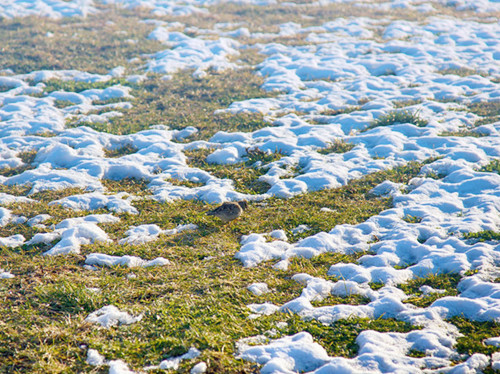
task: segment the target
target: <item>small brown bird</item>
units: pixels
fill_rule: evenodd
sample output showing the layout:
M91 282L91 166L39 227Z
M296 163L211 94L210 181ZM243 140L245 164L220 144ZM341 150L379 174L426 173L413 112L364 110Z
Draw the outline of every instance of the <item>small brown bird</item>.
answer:
M236 202L226 202L221 205L213 210L206 213L208 215L212 215L217 217L221 219L225 223L226 223L235 219L238 218L247 207L247 201L243 200Z

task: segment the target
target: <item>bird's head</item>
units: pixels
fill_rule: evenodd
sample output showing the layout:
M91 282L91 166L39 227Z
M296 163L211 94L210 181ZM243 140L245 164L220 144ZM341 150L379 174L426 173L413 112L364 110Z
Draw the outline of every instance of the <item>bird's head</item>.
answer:
M248 207L248 204L246 200L242 200L237 202L240 207L244 210Z

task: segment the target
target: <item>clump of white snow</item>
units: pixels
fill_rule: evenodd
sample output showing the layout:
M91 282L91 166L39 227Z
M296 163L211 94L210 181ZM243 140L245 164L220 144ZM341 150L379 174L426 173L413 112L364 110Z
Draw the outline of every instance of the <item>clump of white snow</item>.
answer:
M179 365L182 360L188 360L196 358L202 353L197 349L193 347L192 346L185 354L178 356L169 358L162 361L159 365L159 369L168 370L177 370Z
M253 283L246 288L255 295L258 296L260 296L269 292L271 292L270 291L267 284L265 283Z
M89 215L84 217L70 218L64 220L55 226L54 232L48 233L41 233L37 234L29 241L25 244L50 243L58 238L62 239L49 250L44 253L44 255L62 255L74 253L79 253L81 245L99 242L109 242L110 240L104 230L97 226L98 223L109 223L118 221L119 219L109 214L104 215Z
M162 230L158 225L154 224L145 224L130 228L130 229L125 232L127 236L119 241L120 244L130 244L134 245L143 244L152 241L157 240L160 234L170 235L174 235L184 231L195 230L199 227L194 224L179 224L176 228L172 229Z
M170 261L162 257L159 257L153 260L144 260L139 257L126 255L122 256L113 256L104 254L96 253L90 253L85 260L85 264L89 265L106 266L116 266L120 265L130 267L128 268L139 267L165 266L170 264Z
M59 204L64 207L76 210L96 210L100 208L106 208L117 213L123 213L138 214L137 209L131 205L131 199L124 199L128 195L125 193L121 193L114 195L107 195L97 192L80 195L73 195L51 202L51 204Z
M105 359L97 350L93 349L89 349L87 352L87 358L86 360L87 364L94 366L100 366L104 364L105 363Z
M137 316L135 317L126 312L120 311L117 307L112 305L108 305L90 314L85 320L85 321L98 324L106 328L109 328L118 325L130 324L138 322L142 319L142 315Z
M0 279L10 279L14 277L15 276L8 271L4 271L4 270L0 268Z
M193 367L190 372L192 374L202 374L206 372L207 368L207 364L205 362L201 362L193 366Z

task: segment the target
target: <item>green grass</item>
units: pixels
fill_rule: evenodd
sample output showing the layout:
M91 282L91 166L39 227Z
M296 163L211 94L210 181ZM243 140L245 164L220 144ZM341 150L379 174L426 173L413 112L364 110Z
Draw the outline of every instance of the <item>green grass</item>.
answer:
M416 126L420 127L424 127L428 124L427 120L420 117L418 111L402 110L395 110L389 112L386 114L379 117L368 126L364 131L374 128L384 126L390 126L395 124L399 124L410 123Z
M16 277L0 284L0 290L9 292L2 309L2 321L13 328L0 328L0 337L9 343L0 356L0 368L4 371L19 372L23 370L33 372L86 371L91 369L84 363L86 351L81 345L92 347L108 358L123 358L135 368L158 363L163 359L184 353L192 345L203 351L202 359L210 362L210 372L250 372L251 364L234 359L234 341L249 336L261 334L275 327L275 322L282 321L289 323L278 336L307 331L332 354L351 357L357 353L356 336L363 330L406 332L416 328L404 323L389 319L370 320L356 319L342 320L328 327L314 321L304 322L294 315L280 313L251 320L246 318L249 312L244 305L253 302L269 301L280 304L300 294L302 288L290 279L291 272L278 272L265 265L252 269L245 269L230 256L217 256L215 260L202 261L200 254L189 248L176 247L169 250L178 253L174 267L141 269L132 269L137 278L129 279L125 276L132 271L125 268L113 268L95 272L81 270L82 256L73 256L50 258L37 256L25 262L24 255L9 251L2 251L2 257L12 262L24 261L24 269L16 271ZM135 315L145 313L141 323L106 330L98 328L82 321L91 312L107 304L112 304ZM253 281L266 281L274 291L266 297L255 297L244 288ZM97 287L102 290L96 294L86 287ZM22 352L13 356L14 351Z
M422 220L422 218L420 217L408 215L406 215L401 219L404 221L410 223L420 223Z
M338 116L336 115L352 113L361 109L360 106L348 106L348 107L341 109L331 109L322 111L308 120L309 123L316 124L329 124L330 118L328 117Z
M324 253L309 259L298 257L291 258L289 268L294 273L304 272L312 276L319 277L333 281L339 281L336 277L328 275L328 271L333 263L357 263L358 259L364 255L374 254L370 252L361 251L350 254L340 253Z
M477 138L487 136L487 134L481 133L473 130L467 129L461 129L463 130L453 131L445 131L440 133L439 136L448 137L448 136L463 137L475 137Z
M395 108L399 109L404 108L410 106L416 105L422 103L423 100L419 99L416 99L412 100L407 100L393 101L392 103Z
M491 102L484 102L472 103L467 105L467 110L483 118L477 120L474 124L475 126L479 126L484 124L488 124L496 122L500 120L500 101L493 101Z
M127 144L123 146L118 148L112 149L104 149L105 156L109 158L116 158L135 153L139 150L130 144Z
M131 90L133 108L127 109L122 109L124 116L112 118L109 123L92 123L84 124L96 130L120 135L137 132L148 128L152 125L161 124L166 124L173 129L182 129L188 126L195 126L199 131L189 140L207 140L219 130L230 131L253 131L270 125L263 118L261 114L250 113L234 114L227 113L213 114L218 109L225 109L233 102L252 98L276 96L276 93L267 93L260 89L264 79L256 75L252 69L230 70L219 73L213 72L203 79L193 79L191 70L176 73L171 81L162 80L160 76L151 75L149 80ZM69 122L69 127L82 125Z
M436 72L443 75L450 75L448 74L457 75L463 77L465 77L473 75L477 75L486 76L487 74L474 69L472 69L463 67L461 68L451 68L440 70Z
M494 159L487 165L486 165L479 170L479 171L486 172L494 172L498 174L500 174L500 159Z
M464 239L468 239L474 241L480 242L489 241L500 241L500 232L496 232L491 230L485 230L483 231L471 233L464 233L463 236Z
M24 171L34 169L34 167L32 164L38 152L33 150L33 151L22 152L17 155L23 162L25 164L18 167L12 168L8 168L0 169L0 175L8 177L20 174Z
M330 356L355 357L358 352L359 347L355 340L362 331L368 330L372 330L380 332L399 332L404 333L420 329L420 327L411 325L407 323L388 318L389 319L380 319L372 320L360 318L352 318L340 320L328 326L315 321L311 321L305 322L297 318L289 322L288 333L307 331L324 347Z
M397 287L403 290L406 294L411 295L408 299L404 300L405 303L410 303L416 306L424 308L429 306L437 299L447 296L455 296L459 293L456 288L461 278L460 274L450 273L452 274L431 274L425 277L413 279L403 284L398 285ZM442 293L431 293L425 296L419 289L422 285L426 285L436 289L442 289L447 292Z
M0 373L105 373L107 368L91 368L85 361L88 347L96 349L108 359L124 359L135 371L185 352L193 345L203 351L200 359L208 363L208 373L256 373L260 366L235 358L235 341L277 329L277 337L308 331L331 355L354 357L357 353L356 337L364 330L407 332L419 328L391 319L372 320L351 318L328 325L306 320L285 312L249 320L247 304L269 302L281 305L300 295L304 287L291 279L294 274L302 272L334 281L327 273L331 265L339 263L356 263L366 252L344 254L326 253L311 259L292 258L287 271L272 268L277 260L266 261L250 270L233 257L240 248L241 236L254 232L262 233L277 229L284 229L292 242L345 223L357 224L392 206L391 199L372 197L368 191L385 180L404 184L419 174L422 164L412 162L402 167L369 175L340 188L302 194L286 200L274 198L252 203L241 218L226 225L204 213L214 207L199 201L173 201L162 203L152 199L147 180L125 179L120 181L102 180L108 194L124 192L139 198L133 202L140 214L118 214L120 222L100 225L114 241L83 246L79 255L49 257L41 256L51 245L24 246L13 249L0 247L0 267L13 273L15 278L0 280ZM207 140L218 131L253 131L270 125L261 114L214 114L214 110L227 108L234 101L279 95L260 90L264 78L255 74L254 66L266 58L250 47L232 60L249 66L234 71L210 72L205 79L193 79L191 71L177 72L169 82L154 74L141 84L130 84L119 78L97 83L68 82L56 80L46 82L45 93L60 90L76 92L118 84L130 85L133 106L106 124L87 124L97 130L117 134L130 134L160 123L177 130L193 125L200 131L188 140ZM0 37L3 42L0 65L19 74L42 69L75 69L102 74L119 65L126 67L126 74L138 73L146 55L168 48L145 37L156 27L139 21L151 17L148 9L128 10L96 4L103 12L86 18L54 20L35 18L3 20L0 26ZM422 20L428 16L411 10L397 9L386 12L343 4L330 4L320 7L304 4L299 9L279 4L273 7L224 4L211 7L209 13L190 16L154 16L164 21L178 21L201 28L212 28L216 23L241 22L252 31L277 32L279 23L296 22L306 27L340 17L371 16L383 19L382 26L395 19ZM189 164L207 171L220 178L230 178L238 191L252 194L266 192L270 185L257 180L266 170L262 167L283 157L281 152L267 153L249 148L245 161L235 165L212 165L205 161L211 150L186 151ZM0 237L21 233L28 240L37 233L53 231L51 226L69 217L85 216L91 212L70 210L48 203L66 196L85 193L81 188L57 191L45 191L29 196L37 201L29 204L18 203L7 206L13 214L31 217L43 213L51 215L45 227L9 224L0 228ZM415 295L406 301L418 306L427 306L438 297L456 294L457 274L425 276L400 286L406 293ZM83 269L85 256L93 251L114 255L136 255L148 260L162 255L172 262L170 266L150 268L105 267L94 272ZM491 348L481 346L481 338L499 335L498 325L454 319L464 336L456 347L466 355L476 352L491 353ZM155 241L140 245L117 245L130 225L154 224L169 230L180 224L195 223L199 229L168 236L163 234ZM143 314L143 320L133 325L102 329L84 321L88 314L110 303L134 315ZM402 121L424 127L427 123L415 112L397 110L377 119L371 126L387 126ZM498 119L498 104L481 103L468 106L485 124ZM343 297L330 296L313 305L364 304L370 301L358 295ZM19 154L26 166L1 171L5 177L33 168L34 151ZM245 288L253 282L266 282L273 292L256 297ZM338 141L318 152L325 154L348 152L354 145ZM138 151L127 144L121 148L104 150L106 157L121 157ZM307 34L284 38L278 36L269 40L292 45L304 45ZM311 120L326 123L323 118L362 109L358 105L338 111L324 111ZM31 186L0 186L0 192L26 196ZM417 289L424 284L447 290L446 294L423 296ZM312 230L294 236L291 231L300 224L307 224ZM196 182L171 179L171 183L192 187L199 186ZM454 9L436 4L439 14L454 14ZM496 234L477 234L473 239L496 240ZM498 172L498 160L481 170ZM184 362L178 371L189 372L193 362ZM397 109L417 103L393 103ZM72 104L59 100L55 106L62 108ZM460 17L483 16L465 12ZM406 217L408 222L418 222L418 217ZM287 322L286 327L277 328L277 322ZM260 42L256 39L242 41L251 44ZM109 213L104 208L91 213ZM383 285L371 283L373 290ZM67 125L76 126L70 118ZM301 173L298 165L292 171ZM324 206L333 211L322 212ZM97 294L90 287L100 288Z
M108 7L106 11L85 18L71 17L55 20L44 17L25 17L21 19L3 19L0 25L0 39L3 40L0 58L0 65L4 69L10 69L19 74L40 70L75 69L88 72L104 74L116 66L132 66L126 61L143 54L156 52L165 48L159 42L147 39L148 35L155 27L138 21L149 16L148 11L136 9L132 11L112 7ZM46 37L47 32L53 33L53 37ZM135 39L137 43L130 42ZM108 22L112 18L113 23Z
M481 322L471 321L461 317L454 317L448 321L455 325L464 336L457 338L457 342L455 349L460 353L469 356L475 353L482 353L487 355L491 355L494 352L500 351L500 347L496 347L483 344L483 340L487 338L500 336L500 324L496 322Z
M241 338L261 334L274 327L277 321L286 321L290 325L282 334L307 330L331 352L349 356L355 355L354 339L360 331L369 328L385 331L407 331L410 327L400 322L388 320L339 322L332 326L300 321L298 317L281 313L249 320L247 304L267 301L280 305L300 295L302 286L290 278L299 271L325 277L329 266L338 262L356 262L362 253L349 255L325 254L311 260L293 259L288 271L277 271L271 267L276 261L269 261L249 270L233 257L239 249L241 235L253 232L266 232L280 228L288 232L299 224L307 224L313 228L306 235L329 229L340 223L358 223L390 206L390 200L371 197L368 193L371 188L386 179L403 182L418 174L421 164L412 163L404 167L374 174L341 188L300 195L289 200L271 199L266 204L252 203L241 219L226 225L204 214L211 206L197 201L180 201L162 204L150 199L134 200L139 215L120 214L120 222L100 225L112 239L122 238L130 225L154 223L165 229L184 223L196 223L200 229L169 236L161 236L157 241L135 246L104 243L83 246L81 255L50 257L39 256L49 248L38 246L13 249L0 249L0 267L13 272L15 278L0 282L3 306L0 310L0 340L8 342L9 349L0 353L0 372L85 372L91 369L85 362L86 352L82 345L96 349L110 359L123 358L134 368L155 364L170 356L182 353L193 345L204 351L201 358L209 363L210 371L224 373L255 371L253 364L234 359L234 342ZM116 255L135 255L147 259L163 256L172 262L171 266L144 269L116 267L89 272L82 268L85 256L91 251ZM9 207L16 214L30 210L29 217L42 213L51 214L48 226L70 216L85 215L89 212L75 212L47 202L82 191L48 191L34 195L40 202L35 204L19 204ZM110 303L135 315L144 313L141 323L103 330L83 321L89 313ZM141 191L145 181L105 181L109 191ZM254 282L266 282L273 292L257 297L247 291L246 286ZM346 298L330 297L324 303L366 303L365 299L353 295ZM257 153L249 157L253 160L271 160L277 156ZM32 228L31 232L23 232L27 239L43 229ZM339 213L320 212L319 207L335 208ZM102 290L96 295L86 287L97 287ZM6 226L2 235L9 235L11 228ZM126 278L132 271L137 278Z
M68 81L53 79L44 82L46 86L44 89L44 93L50 93L55 91L59 91L74 92L79 93L86 90L93 89L104 89L116 85L120 84L125 85L131 85L124 80L126 79L114 78L109 79L109 80L101 82L88 82L68 80Z
M336 139L335 141L331 143L326 147L322 149L318 150L318 153L324 154L337 153L344 153L350 151L353 147L354 149L355 145L351 143L346 142L340 139Z
M216 177L224 179L232 179L236 190L243 193L252 194L262 194L268 191L271 186L267 183L257 179L266 173L265 169L261 167L253 167L258 161L264 165L277 160L283 156L278 152L268 154L257 149L247 151L247 161L231 165L207 164L206 157L215 150L213 149L198 149L200 150L185 151L190 166L200 168L209 172Z

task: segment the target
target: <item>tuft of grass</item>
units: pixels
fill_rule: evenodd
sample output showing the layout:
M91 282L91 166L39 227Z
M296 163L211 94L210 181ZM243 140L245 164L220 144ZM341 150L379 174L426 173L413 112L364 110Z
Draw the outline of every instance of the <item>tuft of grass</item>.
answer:
M483 72L473 69L463 67L461 68L451 68L439 70L436 72L443 75L457 75L463 77L471 76L472 75L476 75L487 76L487 74Z
M86 90L93 89L102 89L116 85L120 84L125 85L130 85L125 79L119 78L112 78L106 81L89 82L81 81L67 80L51 79L45 82L44 81L45 86L44 91L46 93L50 93L56 91L74 92L79 93Z
M257 149L248 149L248 161L231 165L226 165L210 164L206 162L206 158L214 149L198 149L200 150L185 151L190 166L197 167L209 172L216 177L224 179L231 179L234 183L235 189L240 192L250 194L261 194L266 192L271 187L268 183L258 180L260 176L265 174L265 170L261 167L251 167L257 162L271 162L280 158L282 154L278 153L268 154Z
M380 289L384 287L385 285L384 283L378 282L370 282L369 285L372 290L376 290L375 291Z
M324 154L337 153L345 153L349 151L355 147L355 145L351 143L346 142L341 139L335 139L335 141L331 143L325 148L318 150L318 153Z
M76 187L68 188L57 190L46 190L38 192L29 196L29 197L42 203L48 203L55 200L61 199L65 197L74 195L78 194L82 194L89 191L87 191L81 188Z
M492 337L498 337L500 334L500 323L491 321L483 322L471 321L462 317L454 317L447 321L457 326L460 332L463 336L457 338L457 343L455 347L459 354L464 354L468 356L472 355L475 353L482 353L490 356L492 353L500 351L500 347L497 347L483 344L484 339Z
M426 357L426 354L423 352L413 349L411 349L406 355L409 357L417 358L421 358Z
M8 168L0 169L0 175L8 177L20 174L27 170L30 170L36 168L32 164L37 154L37 150L28 151L19 153L18 157L23 161L24 165L18 167L12 168Z
M477 120L473 125L478 126L496 122L500 120L500 101L492 101L490 102L485 102L471 103L467 105L467 110L481 117L481 119Z
M481 133L473 130L467 129L461 129L463 130L453 131L445 131L440 133L439 136L448 137L452 136L457 137L475 137L477 138L487 136L487 134Z
M422 103L423 100L421 99L414 99L412 100L408 99L410 100L406 100L394 101L392 102L393 106L397 109L399 109L410 106L416 105Z
M67 107L70 106L74 105L74 103L70 101L66 100L55 100L54 102L54 106L59 109L62 109Z
M195 182L187 180L180 180L172 178L167 180L173 185L178 186L182 186L190 188L200 187L204 185L204 183L199 182Z
M147 188L149 181L142 179L129 178L125 178L117 181L106 179L101 180L101 182L106 189L107 193L115 193L124 192L138 196L150 195Z
M486 172L494 172L498 174L500 174L500 159L494 159L487 165L486 165L479 170L479 171Z
M469 239L475 242L494 241L500 241L500 232L496 232L491 230L486 230L482 231L473 233L464 233L463 236L464 239Z
M380 332L398 332L405 333L422 328L418 326L413 326L406 322L398 321L394 319L383 319L381 318L374 320L359 318L350 318L337 321L330 325L325 325L315 321L311 321L305 322L297 318L290 321L287 333L290 334L301 331L308 331L315 339L319 343L324 347L330 356L339 356L351 358L356 356L359 348L355 340L361 332L367 330L372 330Z
M135 153L139 150L138 149L130 144L127 144L119 148L113 149L104 149L105 156L109 158L117 158L122 156L131 154Z
M425 177L437 180L443 179L446 175L441 173L429 172L425 174Z
M340 281L335 277L328 275L328 271L333 264L342 263L357 263L358 259L363 256L372 253L364 251L361 251L350 254L338 253L324 253L314 257L307 259L300 257L295 257L290 259L289 270L294 273L304 272L312 276L333 280L331 281Z
M323 124L327 125L330 121L330 117L336 116L342 114L346 114L354 112L359 110L362 108L358 105L354 106L349 106L345 108L339 109L330 109L324 110L313 116L307 119L308 123L323 125Z
M422 222L422 218L420 217L408 215L406 215L401 219L404 221L410 223L418 223Z
M456 288L461 279L461 275L452 273L450 274L432 274L425 277L413 279L403 284L398 285L397 287L403 290L407 294L411 294L412 296L402 302L410 303L419 307L427 307L433 303L436 300L445 296L455 296L459 293ZM437 289L443 289L447 291L444 293L432 293L425 296L419 289L423 284Z
M382 126L390 126L396 124L410 123L416 126L421 127L425 127L428 123L428 121L420 117L418 111L400 110L395 110L379 117L367 127L364 131L374 128Z
M258 148L246 148L247 154L246 156L247 160L245 163L250 167L256 163L268 164L275 161L280 160L283 155L279 149L274 152L267 152L263 151Z

